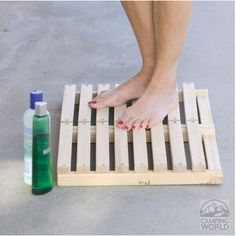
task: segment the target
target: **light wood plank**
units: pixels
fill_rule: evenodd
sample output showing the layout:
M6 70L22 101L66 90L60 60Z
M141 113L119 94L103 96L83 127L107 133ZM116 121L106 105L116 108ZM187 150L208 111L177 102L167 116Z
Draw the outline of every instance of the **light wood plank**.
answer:
M197 121L197 123L199 123L198 120L197 106L196 102L196 98L194 84L192 83L183 83L183 93L184 103L185 113L186 121Z
M171 171L163 172L155 172L151 171L147 173L137 173L130 171L127 173L116 173L114 172L97 174L93 172L88 174L79 174L73 173L69 175L61 174L58 177L58 185L63 186L105 186L128 185L182 185L205 184L222 184L223 180L223 175L222 171L212 171L208 170L204 172L193 172L188 170L188 171L180 173Z
M128 164L129 159L128 152L128 140L127 131L121 129L116 126L116 121L121 117L124 112L126 108L126 104L118 107L116 107L114 109L114 135L115 155L115 171L118 172L128 172L129 170L129 162ZM117 84L116 87L118 86Z
M104 172L108 172L110 168L109 169L110 164L109 161L109 125L108 121L109 117L109 109L107 108L103 108L101 109L97 109L96 122L96 171L101 173ZM102 93L101 92L109 89L109 85L108 84L102 85L104 84L99 84L98 89L98 94Z
M187 167L185 153L183 139L181 124L180 117L179 104L177 107L168 114L168 120L169 136L171 152L172 163L173 167L173 171L178 172L182 172L187 170Z
M82 173L89 172L90 170L90 152L91 136L90 127L91 129L90 123L91 125L91 109L88 105L88 102L92 99L93 93L93 86L91 85L82 85L81 87L80 100L79 109L78 122L77 143L77 165L76 169L78 173Z
M147 151L146 134L145 129L136 129L138 130L133 130L133 145L134 163L134 168L135 172L147 172L148 170L148 160Z
M192 168L193 171L205 171L206 169L206 165L203 148L200 131L199 130L198 124L190 122L187 123L187 127L188 133L187 131L188 136L190 152L191 156Z
M86 122L84 123L80 122L78 126L78 134L77 141L78 139L77 146L77 160L76 169L78 173L82 173L89 172L90 170L90 147L91 141L90 143L91 138L90 129L90 123Z
M203 134L203 138L207 162L207 166L209 170L221 170L221 165L218 150L215 134ZM207 96L203 97L197 97L197 100L199 109L201 124L206 125L212 125L213 127L213 122L210 105L209 100L210 99Z
M195 92L196 97L208 96L208 90L206 89L196 89ZM183 102L183 93L182 89L178 89L179 102ZM77 92L76 95L76 104L80 103L79 102L79 98L80 92ZM97 91L93 91L93 95L95 96L97 95Z
M69 84L71 85L65 85L64 93L63 97L63 101L61 115L61 121L69 121L73 122L73 118L74 110L75 101L76 85L75 85Z
M79 111L78 122L91 122L91 109L88 104L89 101L92 100L93 94L93 86L90 84L86 85L82 85L81 88L80 98L79 107Z
M198 96L197 99L197 101L199 109L200 118L201 124L213 124L213 122L210 106L209 100L208 96Z
M65 87L63 99L61 118L60 131L59 139L58 158L58 172L61 173L66 173L70 172L71 166L71 158L72 146L73 128L73 124L74 106L75 98L76 86L74 85L66 85Z
M167 171L167 159L166 155L165 142L164 131L162 121L160 124L151 128L151 135L152 151L153 161L154 171Z
M97 108L96 121L99 122L97 121L102 122L108 122L108 118L109 118L108 114L109 112L109 108L99 108L98 110ZM103 92L109 90L110 87L109 84L99 84L98 87L98 95Z
M183 90L184 104L186 121L188 138L189 142L189 146L191 155L192 169L194 171L205 171L206 169L206 165L203 148L201 136L199 126L197 110L196 99L194 85L193 83L188 84L184 83L183 86Z
M199 125L200 133L202 137L206 134L209 135L209 134L214 135L215 135L215 130L213 126L209 125ZM185 124L182 124L181 127L182 131L183 139L184 142L188 142L187 132L187 128ZM169 136L169 130L168 125L163 125L165 142L169 142L170 141ZM109 141L110 143L114 143L114 126L110 125L112 126L109 126ZM96 128L95 126L91 126L91 143L96 143ZM74 126L73 129L73 138L72 142L75 143L77 143L77 126ZM150 130L146 130L146 140L147 142L151 142L151 132ZM130 132L127 133L128 137L128 143L130 143L133 141L132 138L132 133Z
M204 141L205 148L207 159L208 169L211 170L222 170L221 165L218 150L215 136L209 135L204 135L203 139Z

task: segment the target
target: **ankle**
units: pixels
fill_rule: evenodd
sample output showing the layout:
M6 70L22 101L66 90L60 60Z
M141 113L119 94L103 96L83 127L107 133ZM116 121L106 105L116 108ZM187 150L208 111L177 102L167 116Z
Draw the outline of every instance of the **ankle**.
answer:
M170 71L172 72L167 72L163 74L159 74L157 73L153 74L152 78L150 82L150 87L151 87L156 90L161 90L167 92L171 92L172 94L175 90L176 91L177 84L176 79L176 71Z
M144 63L142 66L141 70L139 71L138 75L144 78L145 79L150 80L153 74L154 70L154 63Z
M159 91L161 90L162 91L174 93L172 92L176 91L176 89L177 85L176 80L160 80L152 78L152 79L149 85L151 85L149 86L155 90L159 90Z
M153 72L154 68L156 63L154 58L152 57L147 58L149 57L143 57L142 60L142 69L149 72Z
M160 84L164 84L169 87L173 87L173 85L176 85L176 81L177 63L167 64L157 63L153 71L152 82L155 83Z

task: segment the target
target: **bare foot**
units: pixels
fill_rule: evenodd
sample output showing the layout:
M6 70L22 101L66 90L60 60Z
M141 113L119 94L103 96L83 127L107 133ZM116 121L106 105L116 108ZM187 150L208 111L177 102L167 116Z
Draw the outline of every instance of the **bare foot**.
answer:
M113 107L122 105L126 103L130 100L136 99L140 97L141 97L149 83L152 76L152 72L141 70L138 74L133 77L112 90L105 91L101 93L99 95L89 102L90 107L95 108Z
M170 72L162 79L153 77L151 81L142 96L137 100L135 104L127 108L125 112L122 116L117 122L117 126L126 130L144 128L150 128L160 123L164 119L167 114L177 106L178 102L178 92L177 94L175 79L170 79L170 77L175 78L175 70Z

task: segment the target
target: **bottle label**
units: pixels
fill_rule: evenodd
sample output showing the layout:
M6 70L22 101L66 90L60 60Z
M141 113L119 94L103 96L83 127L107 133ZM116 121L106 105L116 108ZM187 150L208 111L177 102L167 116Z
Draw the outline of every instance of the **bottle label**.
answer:
M44 150L43 151L43 155L48 155L46 154L50 153L50 147Z
M35 188L41 189L46 188L53 185L52 184L52 175L51 170L52 172L51 164L50 145L49 134L47 133L41 133L40 129L35 129L33 133L34 133L33 138L33 173L32 171L33 176L32 181L34 189Z
M30 128L24 127L24 174L25 178L27 178L31 183L32 173L32 128Z
M32 129L30 128L24 128L24 148L28 150L32 150Z
M24 127L24 134L27 135L32 136L32 128L30 128Z
M27 158L24 162L24 173L27 177L31 178L32 176L32 162L29 158L27 161Z

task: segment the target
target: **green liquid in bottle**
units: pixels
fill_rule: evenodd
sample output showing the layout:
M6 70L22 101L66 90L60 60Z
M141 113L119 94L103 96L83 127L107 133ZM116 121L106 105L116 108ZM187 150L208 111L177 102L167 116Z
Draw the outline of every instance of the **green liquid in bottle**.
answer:
M50 139L49 116L47 115L43 116L39 116L35 115L33 119L33 158L32 181L32 193L36 195L37 195L43 194L48 192L53 188L52 171L51 155L50 144Z

